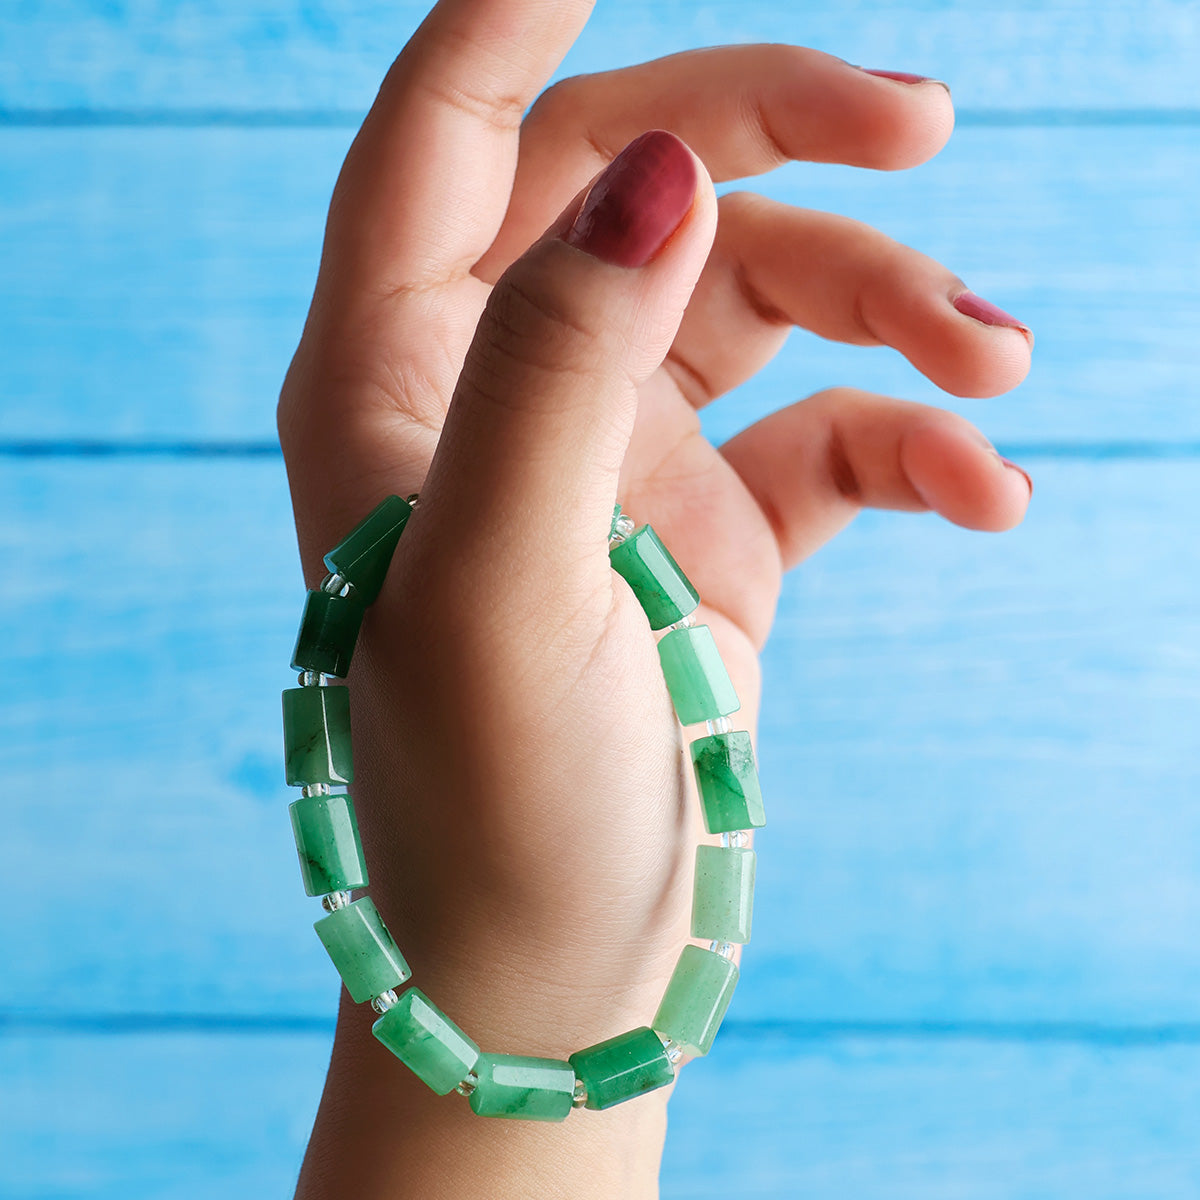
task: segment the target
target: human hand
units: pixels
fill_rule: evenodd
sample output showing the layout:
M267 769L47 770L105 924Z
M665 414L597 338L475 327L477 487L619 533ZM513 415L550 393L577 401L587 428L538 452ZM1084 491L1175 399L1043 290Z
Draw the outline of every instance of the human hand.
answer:
M653 642L633 595L609 568L606 537L614 500L657 529L695 585L744 705L736 724L754 728L759 651L769 629L783 571L811 553L865 506L935 511L968 528L1006 529L1022 517L1030 490L962 417L842 388L781 409L717 449L701 436L697 409L758 371L796 323L839 341L892 344L935 382L957 395L993 395L1016 385L1029 367L1029 331L957 310L964 285L942 266L860 224L735 193L717 201L711 182L764 172L792 157L890 169L921 163L943 145L954 120L945 88L878 77L816 52L779 45L701 51L556 85L520 118L584 23L590 4L515 0L442 0L397 60L348 156L333 199L313 308L280 400L279 419L306 576L316 582L323 553L386 493L421 492L380 599L367 616L351 680L359 815L376 902L416 972L415 982L487 1050L560 1056L649 1020L687 934L693 844L705 840ZM364 1195L385 1187L402 1128L449 1151L496 1136L413 1082L369 1035L370 1014L343 1007L329 1085L302 1186ZM595 1194L615 1195L613 1144L653 1165L661 1138L663 1093L583 1121L584 1133L506 1128L504 1148L572 1145L575 1196L580 1155L592 1154ZM588 194L588 181L622 146L649 128L674 132L644 139ZM373 1121L388 1138L347 1159L345 1127L352 1114L358 1139ZM452 1168L441 1160L417 1195L453 1187Z

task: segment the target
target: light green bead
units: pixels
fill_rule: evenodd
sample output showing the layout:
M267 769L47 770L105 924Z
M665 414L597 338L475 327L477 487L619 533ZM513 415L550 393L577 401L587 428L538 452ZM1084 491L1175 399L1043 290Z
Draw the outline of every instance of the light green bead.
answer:
M330 956L353 1000L358 1003L364 1002L400 985L411 977L411 971L371 899L363 897L333 912L315 923L314 928Z
M604 1109L647 1092L670 1084L674 1078L674 1070L662 1041L649 1027L639 1027L569 1056L570 1064L587 1091L586 1108Z
M664 677L679 720L685 726L731 714L740 708L740 702L718 651L710 629L705 624L672 630L658 641L658 648Z
M408 502L397 496L389 496L382 501L359 525L325 556L324 562L328 569L351 583L360 602L365 606L373 603L381 589L397 543L413 510Z
M729 731L700 738L691 743L691 753L706 827L709 833L720 833L760 827L766 824L762 795L749 732L743 731Z
M346 794L305 796L290 805L289 809L304 885L308 895L313 896L367 887L368 876L352 801Z
M646 615L653 630L661 629L682 619L698 607L699 595L650 525L644 525L610 551L610 561L614 569L626 580Z
M400 995L398 1003L387 1010L372 1026L374 1035L437 1094L446 1095L467 1077L480 1057L479 1047L417 988L410 988Z
M286 780L289 785L334 784L351 782L353 778L350 720L349 693L345 687L313 687L288 688L282 692Z
M743 944L750 941L756 865L756 855L752 848L697 846L695 869L691 935L697 938Z
M739 974L737 966L731 961L709 950L690 945L683 949L653 1022L656 1031L672 1039L689 1053L702 1056L708 1053L729 1005Z
M561 1121L570 1113L574 1097L575 1073L569 1063L559 1060L483 1053L474 1068L479 1081L469 1097L470 1108L478 1115L548 1121Z

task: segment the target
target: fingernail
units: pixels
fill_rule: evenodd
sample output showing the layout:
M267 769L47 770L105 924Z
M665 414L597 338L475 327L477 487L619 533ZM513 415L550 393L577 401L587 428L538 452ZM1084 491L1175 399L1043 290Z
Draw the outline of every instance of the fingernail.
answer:
M950 89L948 84L941 80L909 72L876 69L858 68L868 74L908 84L916 84L928 82L935 82L949 93Z
M1033 481L1030 475L1021 467L1017 464L1001 456L999 461L1007 468L1016 472L1021 475L1027 484L1030 496L1032 496L1034 489Z
M635 139L611 162L592 187L564 240L569 244L609 264L625 267L640 267L653 259L680 225L692 207L697 184L696 162L684 142L669 132L654 129Z
M1032 342L1032 332L1025 324L988 301L970 291L966 291L955 297L951 304L959 312L986 325L1019 329Z
M985 449L999 457L994 445L982 432L972 427L970 431L977 443Z

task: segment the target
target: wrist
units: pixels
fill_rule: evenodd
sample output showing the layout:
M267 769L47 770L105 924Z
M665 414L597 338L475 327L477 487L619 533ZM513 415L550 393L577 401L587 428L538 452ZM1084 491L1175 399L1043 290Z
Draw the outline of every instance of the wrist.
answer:
M343 995L327 1082L297 1188L297 1200L332 1200L352 1194L358 1200L392 1200L408 1196L431 1200L474 1194L490 1196L622 1200L650 1200L658 1195L658 1175L666 1129L667 1088L605 1111L580 1110L560 1124L482 1119L471 1113L465 1098L435 1095L373 1038L366 1014ZM566 1057L571 1043L518 1048Z

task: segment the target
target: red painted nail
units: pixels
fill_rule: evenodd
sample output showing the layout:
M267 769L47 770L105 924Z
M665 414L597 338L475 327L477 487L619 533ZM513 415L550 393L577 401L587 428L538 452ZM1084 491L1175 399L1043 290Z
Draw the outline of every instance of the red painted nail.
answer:
M1026 325L997 306L970 291L966 291L953 299L952 304L957 311L986 325L1018 329L1032 341L1032 333Z
M1017 464L1001 456L1000 460L1006 468L1010 469L1020 474L1024 479L1028 487L1030 496L1032 496L1034 489L1033 481L1029 473Z
M905 83L918 83L932 81L931 77L927 77L919 74L907 72L878 69L859 68L868 74Z
M948 93L950 90L949 85L941 80L930 77L908 72L877 69L859 68L866 73L874 76L908 84L917 84L927 82L933 82L944 88Z
M684 142L669 132L656 130L645 133L629 144L609 165L593 185L570 230L564 235L565 242L610 264L625 267L640 267L653 259L680 225L692 207L697 184L696 162Z

